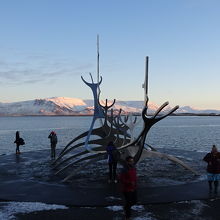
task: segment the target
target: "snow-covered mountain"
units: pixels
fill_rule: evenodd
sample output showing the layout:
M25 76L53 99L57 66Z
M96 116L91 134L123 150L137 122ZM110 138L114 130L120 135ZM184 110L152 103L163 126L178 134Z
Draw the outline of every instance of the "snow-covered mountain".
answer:
M220 114L220 110L210 109L199 109L193 108L189 106L182 106L184 107L180 107L176 112L177 113L185 113L200 114Z
M33 115L93 115L93 100L84 100L76 98L60 97L54 97L52 98L38 99L26 101L7 103L0 103L0 116L12 116ZM143 106L143 101L116 101L116 102L113 108L116 112L117 111L122 108L122 113L127 113L132 112L137 113L141 113ZM220 110L202 110L194 109L188 106L185 106L178 109L175 113L183 113L206 114L211 113L216 114L220 114ZM149 102L148 105L148 113L153 113L159 106L153 103ZM101 101L101 105L105 105L105 100ZM165 109L169 110L171 107L169 106ZM113 102L109 101L108 106Z

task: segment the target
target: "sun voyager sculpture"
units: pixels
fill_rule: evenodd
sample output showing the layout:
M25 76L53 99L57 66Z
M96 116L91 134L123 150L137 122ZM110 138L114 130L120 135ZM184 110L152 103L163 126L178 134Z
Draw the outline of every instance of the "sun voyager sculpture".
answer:
M193 169L179 159L171 155L159 152L154 148L147 144L146 139L149 131L153 125L175 112L180 106L176 106L166 113L163 113L164 108L170 103L166 102L157 109L154 114L150 116L147 114L148 106L148 97L147 93L148 79L148 56L146 59L146 71L145 82L143 86L145 91L145 99L142 114L143 127L138 136L134 137L134 129L137 124L137 117L130 114L126 116L121 115L122 110L115 112L113 111L113 107L116 101L115 99L109 104L108 99L101 103L100 98L101 91L100 86L102 82L102 77L99 77L99 70L98 73L97 82L95 83L90 72L91 82L87 82L81 75L82 80L92 91L94 99L94 112L91 124L89 129L71 140L62 150L57 158L53 163L53 167L56 171L56 175L61 174L65 174L62 182L71 181L75 174L86 168L90 164L100 160L104 160L106 157L106 145L112 140L121 154L120 164L124 162L126 156L130 155L134 157L135 164L149 157L165 158L178 164L189 170L195 174L197 174ZM95 126L96 121L99 121L100 126L96 127ZM74 165L78 165L77 168L71 169Z

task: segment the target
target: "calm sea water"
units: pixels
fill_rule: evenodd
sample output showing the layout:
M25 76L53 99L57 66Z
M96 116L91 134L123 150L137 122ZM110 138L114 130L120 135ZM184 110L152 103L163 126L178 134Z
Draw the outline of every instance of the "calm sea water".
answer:
M63 116L49 117L45 116L41 117L36 116L32 117L28 116L29 117L0 117L0 154L7 154L15 152L15 146L14 142L15 138L15 132L20 130L20 135L24 138L26 145L21 147L21 151L30 151L44 149L48 149L50 146L48 136L51 130L55 130L58 136L58 147L62 148L75 137L83 132L88 130L92 121L92 117L79 117ZM147 137L147 141L146 142L157 148L181 149L193 151L209 151L212 144L215 144L220 147L220 117L189 117L183 116L181 117L167 117L152 127ZM138 135L142 127L141 121L137 126L135 133Z

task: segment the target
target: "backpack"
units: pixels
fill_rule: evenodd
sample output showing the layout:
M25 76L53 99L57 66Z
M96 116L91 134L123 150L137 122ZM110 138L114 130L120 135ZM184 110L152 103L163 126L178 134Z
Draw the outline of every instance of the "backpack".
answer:
M23 138L19 138L18 142L19 142L20 145L25 145L24 139Z
M112 158L114 161L118 161L120 159L121 155L122 154L118 151L119 150L115 148L112 152Z

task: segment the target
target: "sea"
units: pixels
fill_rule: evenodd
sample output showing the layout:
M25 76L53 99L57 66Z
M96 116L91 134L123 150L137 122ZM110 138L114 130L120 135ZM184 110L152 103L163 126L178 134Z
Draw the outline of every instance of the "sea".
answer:
M89 116L83 116L79 117L73 116L24 116L22 117L0 117L0 154L10 154L15 152L15 146L14 142L15 138L15 132L19 131L21 136L25 141L25 145L21 147L23 152L26 151L31 151L49 149L50 147L48 136L52 130L56 132L58 137L58 148L63 148L74 138L89 129L93 118ZM189 151L208 152L213 144L220 146L220 117L216 116L170 116L155 124L150 130L146 139L146 143L149 144L155 148L180 149ZM141 117L138 117L135 132L135 136L138 136L143 126ZM96 120L95 128L100 126L100 121Z

